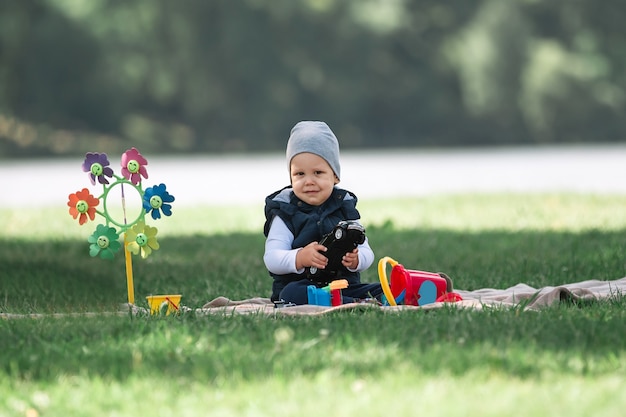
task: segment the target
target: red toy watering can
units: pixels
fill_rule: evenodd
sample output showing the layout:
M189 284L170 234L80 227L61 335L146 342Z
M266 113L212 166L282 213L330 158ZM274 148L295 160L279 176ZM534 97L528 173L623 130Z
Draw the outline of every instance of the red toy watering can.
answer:
M461 301L460 295L452 292L452 280L443 273L436 273L414 270L408 270L396 261L389 257L383 257L379 262L378 267L379 279L388 304L393 306L401 304L420 306L441 301L450 302ZM392 266L390 277L387 280L387 263Z

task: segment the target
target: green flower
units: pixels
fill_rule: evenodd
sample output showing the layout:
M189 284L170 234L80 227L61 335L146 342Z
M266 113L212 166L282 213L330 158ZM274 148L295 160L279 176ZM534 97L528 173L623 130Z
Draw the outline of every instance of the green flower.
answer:
M93 258L99 255L102 259L114 259L114 253L120 249L122 245L119 241L119 235L115 228L109 227L100 223L93 234L88 238L88 242L91 243L90 248L90 254Z

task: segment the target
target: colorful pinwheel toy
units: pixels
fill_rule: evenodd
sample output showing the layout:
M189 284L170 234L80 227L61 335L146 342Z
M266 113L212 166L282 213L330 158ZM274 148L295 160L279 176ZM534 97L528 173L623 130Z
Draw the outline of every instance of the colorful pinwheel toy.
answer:
M172 203L176 200L167 190L163 183L142 189L142 179L148 179L147 167L148 162L135 147L123 152L121 159L121 177L115 174L105 153L87 153L81 169L87 173L92 185L100 184L103 188L103 193L96 197L86 188L70 194L68 200L69 214L82 225L95 219L97 214L104 218L105 223L97 225L95 230L87 240L90 245L89 253L93 257L99 257L103 259L113 259L115 254L122 246L119 240L121 234L123 234L128 290L128 299L130 304L134 304L134 293L132 279L132 264L131 253L145 258L160 247L156 237L158 229L145 224L145 217L149 212L153 220L161 219L161 215L172 216ZM137 217L128 221L127 216L125 187L130 187L129 191L133 190L140 195L142 207ZM115 219L111 214L107 200L112 189L120 186L123 220Z

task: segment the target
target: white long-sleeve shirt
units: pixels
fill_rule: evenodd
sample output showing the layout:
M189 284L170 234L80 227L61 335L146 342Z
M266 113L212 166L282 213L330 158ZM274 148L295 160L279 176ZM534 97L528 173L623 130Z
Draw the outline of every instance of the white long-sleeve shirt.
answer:
M265 251L263 259L267 269L274 274L281 275L292 273L300 274L304 272L304 268L300 269L296 269L296 254L301 248L292 249L292 244L295 237L280 217L276 216L272 221L265 243ZM360 272L368 268L374 262L374 255L373 251L370 247L366 236L364 243L358 246L358 258L359 260L357 269L348 269L352 272Z

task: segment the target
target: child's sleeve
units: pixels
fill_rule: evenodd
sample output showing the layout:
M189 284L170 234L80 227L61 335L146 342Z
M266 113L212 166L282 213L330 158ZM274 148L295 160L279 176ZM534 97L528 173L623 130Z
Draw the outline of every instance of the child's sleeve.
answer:
M365 270L371 266L374 260L375 256L373 251L369 245L367 237L366 236L364 243L358 246L358 253L359 263L357 268L353 270L349 269L352 272L360 272Z
M292 249L292 245L294 236L280 217L276 216L272 221L265 244L265 250L263 259L267 269L274 274L281 275L292 273L304 273L304 268L296 270L296 255L300 248Z

